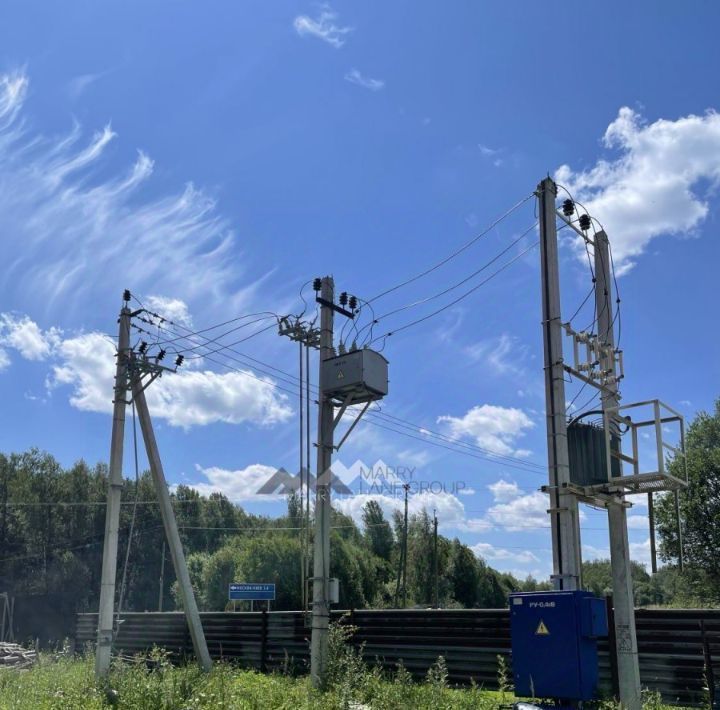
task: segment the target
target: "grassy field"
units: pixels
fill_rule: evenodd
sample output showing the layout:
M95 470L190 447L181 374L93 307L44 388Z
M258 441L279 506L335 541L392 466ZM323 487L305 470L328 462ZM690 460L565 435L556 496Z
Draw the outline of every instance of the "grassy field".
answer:
M442 661L431 670L425 683L414 683L402 668L393 676L382 675L378 670L362 668L354 661L338 663L331 670L331 687L323 693L313 690L307 678L294 678L282 675L264 675L217 664L210 675L204 675L194 666L175 667L161 659L154 670L134 663L117 664L113 669L108 686L104 688L95 684L92 658L55 660L45 657L38 666L26 671L0 669L0 710L62 710L106 708L157 710L304 709L407 709L418 710L483 709L490 710L508 705L514 699L509 692L487 691L477 688L459 690L448 687ZM663 708L656 696L647 696L645 707L651 710ZM613 703L601 703L603 710L614 707Z
M4 710L95 709L112 707L143 710L248 709L273 708L295 710L302 708L324 709L349 708L366 704L372 708L435 708L496 708L502 702L501 694L484 692L478 689L456 690L447 687L441 676L422 684L414 684L402 671L394 678L383 678L376 672L365 672L353 679L346 677L323 693L313 690L307 678L294 678L282 675L264 675L251 671L238 670L218 663L210 675L203 675L196 666L175 667L162 663L153 671L135 664L115 665L107 691L94 682L93 658L76 660L62 659L53 662L47 659L29 671L0 670L0 708Z

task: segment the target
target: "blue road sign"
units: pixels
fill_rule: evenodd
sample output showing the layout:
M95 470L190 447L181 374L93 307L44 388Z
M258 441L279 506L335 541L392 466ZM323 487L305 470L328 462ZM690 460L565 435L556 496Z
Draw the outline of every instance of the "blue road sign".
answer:
M230 583L228 591L228 600L275 600L275 583Z

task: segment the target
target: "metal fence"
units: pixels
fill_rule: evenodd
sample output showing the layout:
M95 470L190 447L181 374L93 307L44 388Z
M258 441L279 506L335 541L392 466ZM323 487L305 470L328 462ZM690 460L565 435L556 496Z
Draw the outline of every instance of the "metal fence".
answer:
M445 659L451 682L463 685L472 682L487 688L497 688L498 656L503 656L511 664L509 617L508 610L365 610L333 613L333 618L357 627L352 643L362 647L366 662L380 664L388 670L395 670L400 662L416 678L422 678L440 655ZM642 686L661 692L666 702L689 705L701 705L707 702L708 668L720 682L720 610L636 610ZM310 632L303 612L205 612L200 615L211 655L263 671L307 672ZM133 654L146 652L154 645L165 648L177 659L192 654L192 646L184 615L179 612L163 613L123 613L115 646L118 652ZM613 695L617 683L611 638L600 642L600 684L603 694ZM80 646L95 641L97 614L78 614L76 626L76 644Z

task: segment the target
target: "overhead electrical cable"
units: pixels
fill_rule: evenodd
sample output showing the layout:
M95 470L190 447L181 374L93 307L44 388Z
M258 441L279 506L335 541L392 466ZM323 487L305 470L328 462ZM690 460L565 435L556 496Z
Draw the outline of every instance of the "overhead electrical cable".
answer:
M524 460L520 458L499 454L491 450L466 442L461 441L432 430L424 426L391 415L381 410L366 413L368 419L395 420L387 422L396 426L402 425L416 433L422 433L431 438L437 438L453 446L473 450L484 455L487 460L506 460L520 465L524 468L536 468L545 471L544 467ZM280 379L293 387L297 387L298 378L288 372L272 367L286 377ZM280 387L278 388L296 397L298 391ZM226 363L218 362L223 366L229 369L239 371ZM311 386L316 394L318 390L316 385ZM259 360L254 359L257 363L266 364ZM262 379L260 380L268 384L273 384ZM226 353L222 353L226 357L231 357ZM276 374L271 376L278 377Z
M220 344L217 348L206 353L186 356L186 360L200 359L209 355L220 353L227 348L235 346L252 339L273 328L277 327L277 323L271 323L271 324L258 330L247 336L226 345Z
M418 274L396 285L386 289L368 300L369 304L425 276L441 267L462 253L479 240L486 235L500 223L514 212L520 207L534 197L534 193L532 193L519 201L503 214L494 221L480 233L449 255L429 268Z
M459 453L475 453L475 458L512 465L519 470L534 468L545 471L543 467L520 458L500 454L467 442L459 441L443 434L431 430L426 427L393 416L381 411L367 413L367 423L381 427L381 422L387 418L396 421L387 421L385 428L390 424L412 430L413 435L406 431L394 432L438 446L437 438L443 444L442 448L448 448ZM298 378L278 368L227 346L211 353L220 352L223 357L240 362L244 366L262 370L256 365L250 365L227 352L238 352L243 357L265 366L286 377L281 378L277 375L266 373L271 377L281 379L294 389L289 389L271 381L258 377L251 372L240 370L227 363L213 358L210 353L203 355L210 361L230 370L242 373L296 397L298 396L297 386ZM186 336L177 332L178 324L173 324L174 328L169 328L165 324L163 328L176 335L178 341L185 337L197 347L197 339L206 340L208 346L212 340L193 331ZM425 436L414 436L419 432L423 432ZM522 251L513 261L522 256ZM317 391L317 386L313 385L313 390ZM503 269L513 262L508 262ZM534 244L530 248L538 245Z
M442 290L429 296L414 301L386 312L377 317L373 317L372 321L359 330L359 335L366 329L377 324L386 318L409 309L419 306L443 296L458 288L474 278L486 270L515 246L524 239L525 236L537 226L537 222L535 222L526 229L506 247L499 252L491 259L461 280Z
M370 344L380 339L389 337L428 320L436 316L460 302L489 282L521 258L530 251L539 245L539 241L536 241L503 265L489 276L455 299L436 310L424 316L385 333L371 340Z

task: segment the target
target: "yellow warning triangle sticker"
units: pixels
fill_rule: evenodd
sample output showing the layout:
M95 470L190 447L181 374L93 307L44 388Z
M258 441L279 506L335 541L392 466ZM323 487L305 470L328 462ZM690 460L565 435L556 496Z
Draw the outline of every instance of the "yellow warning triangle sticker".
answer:
M541 619L536 630L535 634L538 635L550 635L550 631L549 630L542 620Z
M339 371L337 377L337 379L344 379L344 375L343 375L342 371Z

